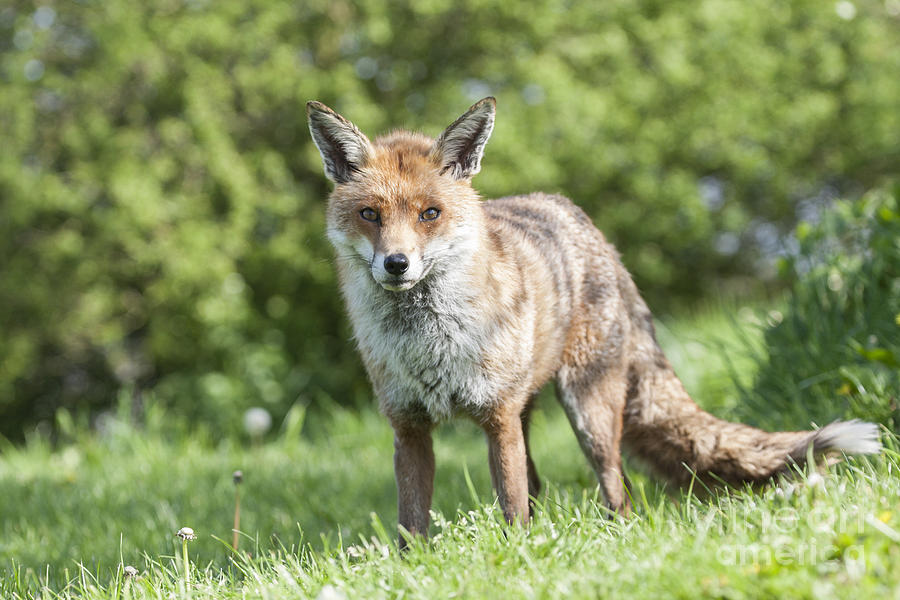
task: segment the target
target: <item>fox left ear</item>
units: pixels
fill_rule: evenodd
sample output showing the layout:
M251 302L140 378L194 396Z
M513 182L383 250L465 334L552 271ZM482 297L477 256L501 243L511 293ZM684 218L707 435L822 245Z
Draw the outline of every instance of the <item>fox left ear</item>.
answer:
M431 150L432 159L440 165L442 174L447 173L454 179L469 179L479 172L482 155L493 128L497 101L492 97L487 97L474 104L471 108L448 127L437 139Z

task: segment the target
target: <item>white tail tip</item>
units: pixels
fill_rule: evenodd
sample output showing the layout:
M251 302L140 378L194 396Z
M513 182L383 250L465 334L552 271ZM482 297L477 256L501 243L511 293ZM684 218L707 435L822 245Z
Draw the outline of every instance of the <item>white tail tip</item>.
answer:
M876 454L880 452L882 447L879 437L879 430L876 424L855 419L844 422L838 421L825 426L815 432L812 439L815 451L837 450L849 454Z

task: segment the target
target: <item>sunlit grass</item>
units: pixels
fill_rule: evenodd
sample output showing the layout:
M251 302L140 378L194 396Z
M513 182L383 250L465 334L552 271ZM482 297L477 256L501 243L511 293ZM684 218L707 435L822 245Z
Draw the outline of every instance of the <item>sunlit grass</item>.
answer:
M374 410L355 413L338 409L307 417L299 407L267 442L246 446L232 440L215 440L201 429L188 434L151 406L141 427L114 418L102 434L74 428L58 445L35 436L23 447L4 446L0 460L0 598L89 598L245 598L520 597L888 597L900 588L900 483L900 464L893 437L883 457L853 460L809 480L805 474L758 491L719 492L702 500L684 490L669 490L633 470L636 514L625 521L610 520L597 499L594 478L560 409L546 396L535 416L532 445L539 473L547 485L530 530L506 528L492 500L484 440L476 426L461 422L441 428L436 438L437 471L432 536L401 557L395 547L396 514L390 427ZM738 398L734 378L753 377L752 350L760 331L750 320L766 316L736 307L705 310L692 316L660 323L660 338L675 367L700 402L726 417ZM233 474L242 470L240 552L232 550L235 495ZM184 563L184 544L173 533L188 524L197 536Z
M553 483L542 497L531 529L506 528L497 507L489 502L489 489L473 482L475 499L465 484L442 481L444 502L452 495L459 508L436 512L431 541L418 541L404 557L395 551L392 512L368 513L369 508L381 508L377 497L345 515L366 522L347 535L327 536L325 540L304 539L298 530L275 542L250 536L244 552L231 553L226 537L227 512L197 516L197 551L191 550L192 574L187 578L179 555L180 543L163 524L144 523L168 539L168 550L119 548L116 536L91 536L88 530L102 518L122 529L123 541L147 532L125 512L113 513L97 505L96 522L88 509L60 527L74 529L87 538L69 551L108 545L112 551L111 563L72 565L45 579L45 571L23 567L8 569L0 589L6 598L27 597L45 587L45 597L80 598L123 597L124 588L134 598L184 597L188 590L193 598L297 598L324 594L322 598L447 597L454 594L464 597L584 597L627 596L650 597L837 597L889 595L900 583L896 568L900 535L900 482L897 446L893 441L883 457L838 466L814 481L803 474L763 490L726 492L701 500L680 491L671 497L643 484L636 491L636 515L623 521L610 520L590 488ZM357 483L348 493L354 497L366 488L366 477L353 470ZM287 503L300 515L312 499L300 496ZM360 436L373 433L366 418L356 421ZM139 570L137 577L125 578L122 560ZM448 456L447 440L441 441L441 459L458 468ZM254 511L270 511L274 502L256 502ZM156 481L160 498L166 493L166 481ZM469 450L467 440L454 440L454 447ZM481 466L471 465L475 480L481 479ZM58 545L66 537L33 543ZM34 520L41 517L36 505L30 511ZM266 470L263 461L251 468ZM268 484L261 492L275 492Z

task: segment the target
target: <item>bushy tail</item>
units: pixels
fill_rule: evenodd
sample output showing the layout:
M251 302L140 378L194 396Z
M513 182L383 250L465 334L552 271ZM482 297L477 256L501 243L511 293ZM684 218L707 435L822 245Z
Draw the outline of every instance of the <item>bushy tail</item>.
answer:
M812 443L813 453L824 453L831 451L847 454L876 454L881 451L882 446L879 440L878 425L857 419L844 422L836 421L811 433L805 445ZM798 463L802 458L792 454L791 457Z
M628 401L623 440L626 449L647 462L662 476L679 483L687 482L694 472L703 482L721 480L733 484L764 481L785 470L792 464L805 464L811 447L813 455L834 454L874 454L881 450L877 425L857 420L833 423L814 431L786 432L767 432L745 425L721 420L701 410L689 397L671 370L663 368L637 385Z

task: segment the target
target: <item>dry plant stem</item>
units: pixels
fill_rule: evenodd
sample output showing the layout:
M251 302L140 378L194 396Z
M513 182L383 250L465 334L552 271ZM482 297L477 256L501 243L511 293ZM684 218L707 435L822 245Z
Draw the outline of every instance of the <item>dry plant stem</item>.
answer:
M232 547L235 552L238 550L240 522L240 501L239 486L236 485L235 490L235 506L233 530L233 538Z
M190 569L188 558L188 554L187 547L188 539L182 539L183 553L182 552L184 569L185 592L187 598L191 598Z
M185 597L191 599L190 569L189 556L188 558L187 543L190 541L197 539L197 537L193 529L189 527L183 527L176 533L176 537L182 540L182 557L184 568L184 575Z

